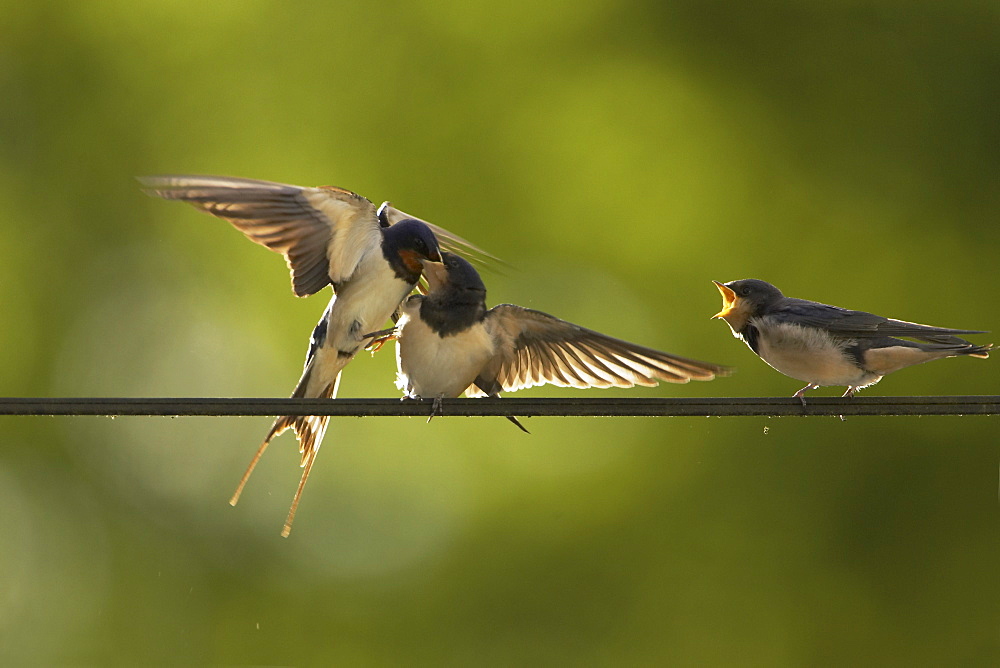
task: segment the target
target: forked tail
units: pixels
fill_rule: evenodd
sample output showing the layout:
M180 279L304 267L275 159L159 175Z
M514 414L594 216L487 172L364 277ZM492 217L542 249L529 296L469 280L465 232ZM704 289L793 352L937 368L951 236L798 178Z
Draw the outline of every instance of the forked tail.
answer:
M230 505L236 505L248 480L267 447L273 439L288 429L293 429L298 441L303 471L282 532L283 538L289 535L300 498L321 444L329 421L329 416L283 416L276 419L264 440L252 459L241 479L230 501ZM334 382L325 387L318 398L335 398L340 378L339 372ZM307 378L305 376L291 397L299 399L303 396Z
M986 359L989 357L989 353L994 350L994 344L991 343L979 346L974 346L964 354L974 357Z

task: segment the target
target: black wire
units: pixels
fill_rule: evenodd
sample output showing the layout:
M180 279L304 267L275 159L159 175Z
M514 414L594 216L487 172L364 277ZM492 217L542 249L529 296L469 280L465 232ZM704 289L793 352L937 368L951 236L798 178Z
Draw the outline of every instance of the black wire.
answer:
M556 398L444 399L440 416L611 416L626 417L649 416L806 416L871 415L891 416L916 415L1000 415L1000 396L923 396L919 397L861 397L847 398L809 397L804 408L797 398ZM43 416L271 416L286 415L375 416L429 416L432 408L431 400L400 400L391 398L295 399L230 398L0 398L0 415Z

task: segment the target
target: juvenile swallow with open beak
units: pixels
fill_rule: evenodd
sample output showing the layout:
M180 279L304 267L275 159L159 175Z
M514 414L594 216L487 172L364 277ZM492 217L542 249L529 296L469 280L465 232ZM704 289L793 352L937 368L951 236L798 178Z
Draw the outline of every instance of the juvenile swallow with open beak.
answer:
M993 344L977 345L956 336L960 334L980 334L984 331L942 328L892 319L806 300L785 297L778 288L762 280L744 279L723 284L713 280L722 296L724 308L713 317L725 319L735 337L742 340L766 363L783 374L809 383L793 395L805 405L804 392L824 386L846 386L845 397L876 383L889 373L910 366L942 358L964 355L986 359Z
M169 175L139 178L147 193L169 199L186 201L201 210L228 221L252 241L284 255L290 270L294 295L302 297L317 293L328 284L333 287L334 295L313 332L302 375L291 397L296 398L335 398L342 370L366 344L364 334L384 325L419 281L424 262L440 262L439 237L443 246L465 251L479 251L474 246L445 230L409 216L385 203L378 210L366 197L333 186L305 187L247 179L212 176ZM278 416L251 462L230 502L235 505L252 471L271 440L290 427L298 438L303 470L282 534L287 537L304 487L317 454L328 423L328 416Z
M501 391L514 391L547 383L562 387L591 388L654 386L660 381L686 383L691 380L710 380L731 371L725 367L669 354L601 334L535 310L509 304L486 308L486 289L478 273L468 261L454 254L442 251L442 264L424 263L424 274L430 290L426 295L412 295L404 302L397 330L398 385L409 398L455 398L464 392L469 397L497 397Z

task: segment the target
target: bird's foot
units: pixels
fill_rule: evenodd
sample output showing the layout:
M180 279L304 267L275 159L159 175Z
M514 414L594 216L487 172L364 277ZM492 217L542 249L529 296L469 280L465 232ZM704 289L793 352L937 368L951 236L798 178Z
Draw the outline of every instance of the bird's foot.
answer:
M427 421L428 423L437 415L443 415L442 404L442 396L434 397L432 401L431 411ZM422 396L407 392L400 399L401 402L419 402L423 403L426 399Z
M859 388L853 386L849 386L842 396L842 398L853 398L854 395ZM841 422L846 421L844 415L839 415Z
M803 407L807 406L806 405L806 401L804 395L806 391L818 388L820 386L811 383L806 386L802 388L792 396L799 399Z
M363 335L362 339L372 339L365 345L365 349L370 351L372 355L379 351L386 343L398 339L398 335L395 328L388 328Z
M434 417L439 415L443 415L443 395L439 395L433 398L431 412L428 418L427 423L429 423Z

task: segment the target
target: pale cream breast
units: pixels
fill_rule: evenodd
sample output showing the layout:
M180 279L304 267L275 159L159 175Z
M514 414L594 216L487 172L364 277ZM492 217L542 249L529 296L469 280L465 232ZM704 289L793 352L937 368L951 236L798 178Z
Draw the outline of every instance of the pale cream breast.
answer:
M466 331L442 338L410 311L397 342L397 362L398 376L397 385L410 396L430 398L437 397L453 398L459 396L474 380L494 353L494 342L480 322Z
M766 317L751 321L759 329L758 352L761 358L776 370L790 377L818 385L848 386L870 381L872 375L859 368L842 353L849 341L836 339L823 330L786 323L776 323Z

